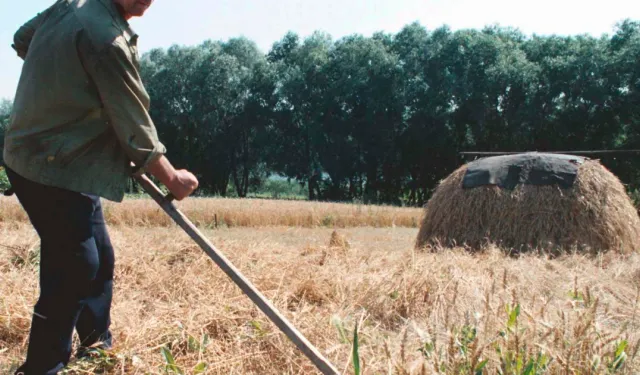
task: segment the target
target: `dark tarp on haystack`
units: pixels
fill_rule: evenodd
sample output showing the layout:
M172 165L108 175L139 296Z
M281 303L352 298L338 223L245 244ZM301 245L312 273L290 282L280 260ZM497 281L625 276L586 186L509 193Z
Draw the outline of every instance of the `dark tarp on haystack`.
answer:
M504 189L513 190L518 184L543 185L551 185L556 184L562 188L569 188L573 186L579 167L584 163L585 158L570 155L535 153L508 155L485 158L469 163L463 181L463 188L472 188L489 185L496 185Z

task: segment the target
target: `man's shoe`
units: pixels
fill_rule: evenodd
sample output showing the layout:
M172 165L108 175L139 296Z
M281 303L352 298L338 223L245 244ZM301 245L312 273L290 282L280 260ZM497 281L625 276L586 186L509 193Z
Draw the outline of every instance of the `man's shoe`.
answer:
M41 370L36 373L42 374L44 373L41 371L47 371L43 374L47 375L52 375L57 374L65 368L62 364L58 364L56 367L48 370L42 370ZM29 375L34 372L29 372L26 368L26 364L25 364L18 368L14 374L15 375Z
M112 344L103 342L99 342L95 344L88 347L79 347L76 351L76 355L74 356L78 359L88 358L93 353L100 351L107 351L112 349Z

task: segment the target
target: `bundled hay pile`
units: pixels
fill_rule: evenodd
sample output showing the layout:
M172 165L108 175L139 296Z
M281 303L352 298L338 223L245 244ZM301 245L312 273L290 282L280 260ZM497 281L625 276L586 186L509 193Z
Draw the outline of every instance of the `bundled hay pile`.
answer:
M595 252L610 250L625 253L636 251L640 243L640 218L621 182L609 171L597 161L572 156L529 153L481 159L461 167L441 183L426 206L416 246L422 248L440 245L445 246L465 245L477 249L490 243L517 251L536 250L552 251L573 249Z
M334 248L339 248L344 250L348 250L350 248L350 244L349 242L344 235L341 234L334 230L332 233L329 243L329 247Z

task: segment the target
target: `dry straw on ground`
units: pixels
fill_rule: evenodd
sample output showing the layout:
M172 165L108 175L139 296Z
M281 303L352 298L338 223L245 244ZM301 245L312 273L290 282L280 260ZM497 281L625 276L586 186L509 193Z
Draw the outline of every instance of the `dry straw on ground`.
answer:
M640 324L639 315L640 255L609 254L592 257L571 254L552 260L539 256L508 257L493 247L474 255L457 248L430 254L412 250L417 228L356 228L340 231L351 241L350 251L332 251L328 245L333 229L325 228L270 227L209 230L204 232L312 343L322 351L344 374L354 374L352 360L354 327L358 324L360 361L363 375L473 374L486 361L483 374L512 373L506 368L519 362L536 364L535 374L634 374L639 372ZM148 227L130 228L121 226L111 229L117 252L113 328L117 346L111 351L98 354L92 361L72 362L67 374L145 375L150 374L196 374L195 368L206 368L204 374L235 375L319 374L311 364L239 290L188 237L175 228ZM26 224L0 228L1 243L15 251L0 251L0 373L7 374L24 358L31 309L37 295L37 237ZM177 366L172 370L163 354L172 356Z
M483 374L516 373L508 369L520 363L534 367L532 374L639 374L640 324L640 254L566 254L552 260L544 256L509 257L493 246L471 255L463 249L439 249L435 253L415 252L413 245L419 229L402 227L385 218L388 227L335 228L319 226L306 228L308 222L299 220L301 212L333 212L335 222L349 223L354 216L352 208L340 206L299 203L284 207L275 201L253 209L259 219L251 218L247 201L199 200L180 204L190 215L203 217L202 207L213 209L224 205L230 218L248 218L249 227L202 228L204 233L313 344L345 374L354 374L352 355L354 330L357 324L362 375L476 374L483 365ZM184 232L163 222L152 201L127 201L109 213L111 233L117 256L113 316L114 350L96 354L92 360L70 363L67 375L144 375L193 374L246 375L318 374L313 366ZM11 199L0 197L0 374L10 374L25 356L32 307L38 296L38 238ZM282 222L292 223L285 226L274 226L266 207ZM389 213L386 208L364 207L363 212Z
M579 169L574 186L568 190L554 186L519 185L512 191L504 190L496 186L487 186L463 190L462 183L467 167L463 165L441 183L426 206L416 244L420 248L438 244L446 245L466 245L473 249L489 243L496 243L503 247L518 250L534 249L555 252L561 250L599 251L608 250L625 253L636 251L640 243L640 218L631 200L619 180L596 160L587 160Z
M421 209L387 206L371 206L355 204L285 201L276 201L256 199L190 198L181 202L176 202L176 206L192 220L198 227L209 228L282 226L304 227L308 228L319 227L331 227L342 228L363 226L378 227L387 227L392 226L418 228ZM104 208L106 219L111 226L162 226L167 227L175 224L154 201L147 199L127 199L125 204L106 202ZM27 222L27 218L14 196L9 198L0 195L0 223Z

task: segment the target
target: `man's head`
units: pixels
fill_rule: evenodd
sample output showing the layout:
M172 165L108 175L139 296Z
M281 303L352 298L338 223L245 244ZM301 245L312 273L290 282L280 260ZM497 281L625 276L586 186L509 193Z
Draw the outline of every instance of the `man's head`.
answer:
M116 4L120 5L121 9L124 13L123 16L127 19L134 17L139 17L143 16L147 9L150 7L154 0L113 0Z

